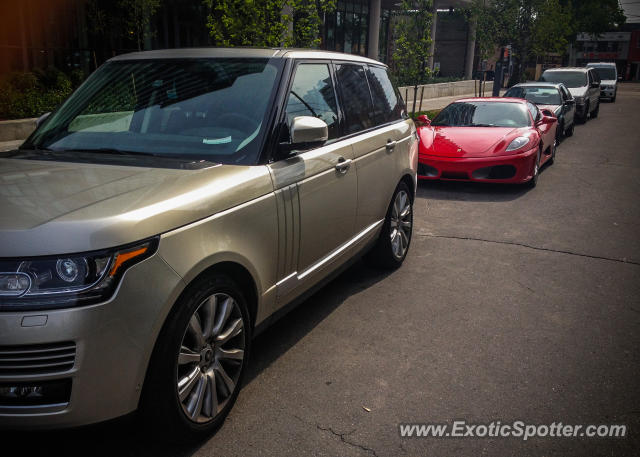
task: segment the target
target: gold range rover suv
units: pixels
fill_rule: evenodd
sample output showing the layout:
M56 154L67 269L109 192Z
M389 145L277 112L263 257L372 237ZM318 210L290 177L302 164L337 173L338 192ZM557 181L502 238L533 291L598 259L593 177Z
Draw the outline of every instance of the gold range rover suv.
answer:
M210 48L142 52L114 57L98 69L56 111L44 119L19 150L0 154L0 428L55 428L91 424L138 410L156 426L186 438L210 433L223 421L236 399L249 358L252 337L291 305L361 254L381 267L394 268L402 264L411 241L418 149L415 128L383 64L366 58L330 52L271 49L223 49Z

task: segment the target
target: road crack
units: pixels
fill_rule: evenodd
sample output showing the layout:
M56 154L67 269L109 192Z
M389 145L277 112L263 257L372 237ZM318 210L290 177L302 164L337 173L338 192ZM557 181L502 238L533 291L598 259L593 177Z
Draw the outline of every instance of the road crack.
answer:
M551 252L581 257L608 261L633 265L640 266L640 262L633 261L626 258L616 258L592 255L565 250L557 249L545 248L517 242L494 240L470 237L456 236L442 235L423 233L418 233L417 236L424 237L436 238L453 239L467 241L475 241L489 243L508 245L517 246L540 251Z
M341 433L337 432L331 427L322 427L319 423L312 424L298 416L294 414L292 416L301 422L305 424L310 426L315 425L316 429L324 432L328 432L335 436L339 437L342 443L346 444L350 446L358 448L366 452L371 453L375 457L379 457L375 450L373 449L349 440L346 437L354 433L358 429L354 429L349 432Z
M356 447L364 451L372 454L373 456L378 457L378 456L375 450L367 447L363 445L347 440L346 437L350 435L356 431L356 428L350 432L344 433L339 433L334 430L330 427L325 428L319 425L320 424L315 424L317 429L325 432L329 432L334 435L340 438L341 441L346 444L351 446Z

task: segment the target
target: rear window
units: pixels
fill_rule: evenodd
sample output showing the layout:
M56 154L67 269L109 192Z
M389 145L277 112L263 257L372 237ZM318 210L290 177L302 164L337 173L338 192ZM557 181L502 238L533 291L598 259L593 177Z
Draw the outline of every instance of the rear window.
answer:
M522 98L535 104L550 105L560 105L562 103L559 91L554 87L534 87L528 86L526 87L513 87L506 92L504 96L510 98Z
M396 121L403 118L403 109L402 102L394 88L384 68L376 67L369 67L367 71L367 75L370 87L374 105L374 115L377 124L381 124Z
M545 71L540 80L545 82L558 83L562 83L569 88L577 88L587 86L587 76L586 72L580 71Z
M617 79L616 70L614 67L593 67L596 73L597 73L601 80L615 80Z
M373 114L373 107L364 67L360 65L348 64L341 64L337 66L337 75L341 90L341 99L346 118L345 129L346 134L355 133L375 126L375 118Z

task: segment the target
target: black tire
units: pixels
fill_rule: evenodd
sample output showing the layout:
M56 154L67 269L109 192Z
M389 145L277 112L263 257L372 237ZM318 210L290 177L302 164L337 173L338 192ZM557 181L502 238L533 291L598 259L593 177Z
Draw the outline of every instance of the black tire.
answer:
M617 94L617 89L615 93L614 91L614 95L611 99L611 103L615 103L616 102Z
M237 284L229 277L223 274L211 274L196 280L182 295L167 318L155 347L145 381L141 401L140 415L147 432L170 442L190 442L206 437L218 429L235 403L242 384L249 358L251 339L251 327L246 299ZM210 367L203 368L204 356L200 353L200 362L188 362L196 365L187 366L187 370L196 372L195 376L203 379L202 389L210 389L200 394L200 404L207 402L210 418L195 418L206 422L198 423L188 417L182 402L190 401L192 395L198 396L201 380L194 383L185 399L181 401L178 396L179 392L178 380L180 367L178 356L192 327L190 322L213 295L216 299L211 316L211 322L223 322L217 330L242 323L241 333L218 345L217 338L221 335L210 337L215 343L211 343ZM213 365L221 363L217 352L225 344L242 344L243 353L242 360L234 362L235 368L226 364L232 360L225 358L223 371L231 381L236 380L232 390L228 388L222 376ZM218 297L229 297L233 299L232 310L225 314L225 303L217 303ZM210 370L216 375L209 385L205 370ZM221 390L226 396L222 405L218 403ZM211 392L211 384L217 393L213 402ZM204 413L205 407L201 406L197 414ZM217 405L215 414L211 408L213 404ZM222 350L228 352L228 346ZM223 320L221 315L228 316Z
M597 118L599 114L600 102L598 102L596 107L591 114L591 118L593 119Z
M527 183L528 187L533 188L535 188L537 184L539 175L541 157L542 153L539 149L534 164L533 176Z
M413 221L413 197L406 183L400 182L397 187L390 202L383 226L379 237L376 243L365 258L369 263L377 267L387 269L394 269L401 266L408 252L412 237ZM406 202L409 210L405 217L400 217L400 223L394 221L397 212L396 205L396 200L402 195L406 195ZM400 255L398 255L398 243L403 243L404 249ZM405 228L397 229L400 225L407 221L409 222L408 231L406 225L401 226Z
M587 102L583 116L580 119L581 123L585 124L588 120L590 112L590 106L589 102Z
M573 136L574 132L575 124L575 120L571 125L571 127L570 128L566 130L564 135L565 137L569 137Z
M557 138L553 146L552 147L551 157L549 159L546 163L549 165L552 165L555 161L556 156L557 148L559 144L559 140L558 142Z
M565 135L564 121L560 121L562 122L559 122L557 127L556 130L556 141L559 142Z

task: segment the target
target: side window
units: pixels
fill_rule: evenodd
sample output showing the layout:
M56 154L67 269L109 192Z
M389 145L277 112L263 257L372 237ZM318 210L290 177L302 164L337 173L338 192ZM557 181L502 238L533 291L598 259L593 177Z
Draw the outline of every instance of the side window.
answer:
M535 123L536 122L537 122L540 116L540 113L536 105L533 104L529 102L527 102L527 106L532 117Z
M346 134L353 133L373 127L375 122L370 92L363 66L352 64L341 64L337 66L337 75L341 90L341 99L346 118L345 129Z
M373 99L375 119L377 124L381 124L402 119L402 104L389 78L385 69L378 67L369 67L367 71L367 75Z
M329 139L338 138L338 117L335 93L328 65L324 64L299 64L296 70L293 83L289 94L286 109L288 127L296 116L308 116L317 117L327 123L328 127Z

